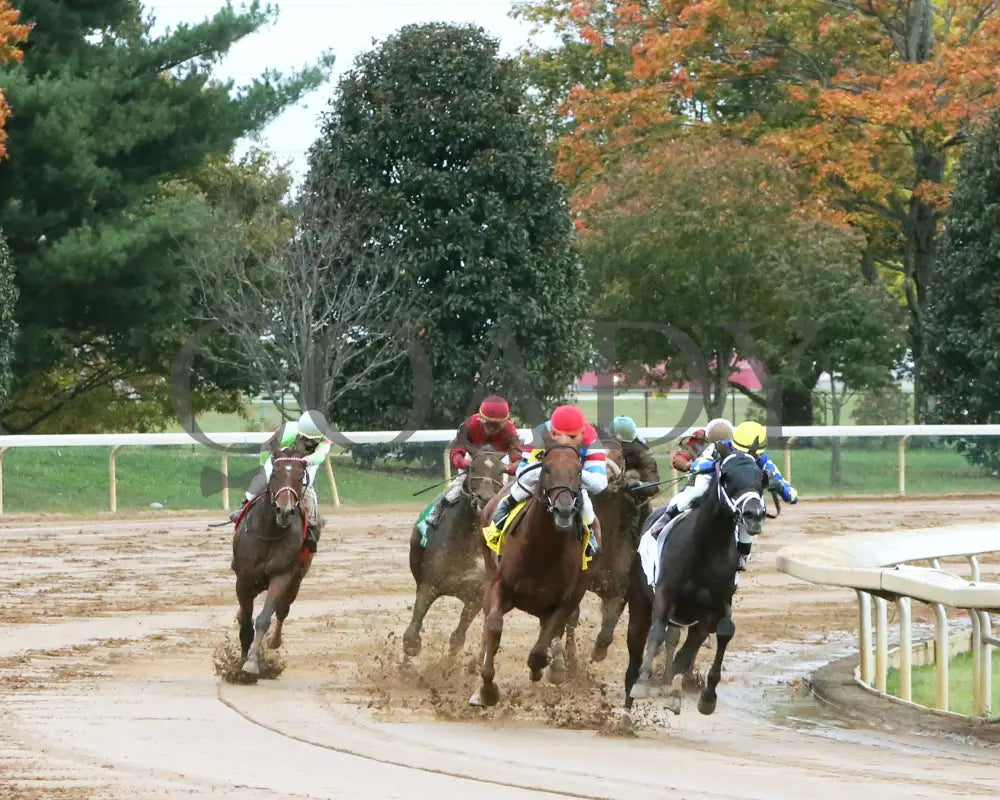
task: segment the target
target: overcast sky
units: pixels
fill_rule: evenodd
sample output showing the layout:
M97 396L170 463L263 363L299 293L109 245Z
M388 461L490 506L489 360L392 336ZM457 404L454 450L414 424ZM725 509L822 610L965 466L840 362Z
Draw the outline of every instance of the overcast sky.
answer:
M280 10L277 23L238 43L217 70L218 77L231 77L239 83L248 81L266 68L293 69L315 60L325 49L332 49L336 58L333 80L273 121L262 133L263 144L281 160L291 162L293 171L300 176L305 166L305 152L316 136L318 116L330 98L337 76L351 66L356 56L371 48L373 39L383 40L403 25L435 21L478 24L500 41L503 52L514 53L529 41L529 27L508 17L510 0L449 0L442 2L411 0L286 0L277 4ZM157 33L183 22L194 23L209 17L223 5L224 0L150 0L145 9L155 17Z

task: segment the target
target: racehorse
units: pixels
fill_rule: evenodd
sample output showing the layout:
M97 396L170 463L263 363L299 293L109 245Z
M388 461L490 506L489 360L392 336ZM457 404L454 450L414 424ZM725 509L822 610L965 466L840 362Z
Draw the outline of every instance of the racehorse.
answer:
M550 680L558 684L565 676L565 657L562 639L568 617L577 609L590 581L590 570L583 570L584 530L582 520L581 459L579 448L568 438L546 434L536 495L510 524L500 557L496 558L483 540L482 549L486 570L483 598L484 619L482 641L481 686L470 698L470 705L492 706L498 702L500 694L496 684L494 659L501 641L504 615L514 607L539 618L539 636L527 659L531 681L541 680L543 669L551 663ZM487 527L500 496L485 508L480 517L481 527Z
M240 641L245 673L259 676L259 659L264 639L273 615L277 615L277 623L269 644L272 649L280 647L282 639L282 626L297 595L303 578L309 570L312 554L303 547L307 514L301 495L307 473L302 444L281 450L275 441L271 446L273 468L265 493L248 507L238 524L233 541L232 568L236 575L236 591L239 603ZM266 588L267 594L261 613L253 620L253 599Z
M421 545L421 532L415 524L410 541L409 561L411 572L417 585L412 619L403 637L404 652L410 656L418 656L422 647L420 634L423 621L430 607L439 596L458 597L464 604L458 624L450 638L449 655L455 655L464 645L467 631L482 606L484 574L481 558L482 533L479 524L479 514L503 486L504 466L501 453L484 449L474 454L463 485L463 495L459 501L443 510L440 520L428 538L425 547Z
M716 690L726 649L736 630L730 614L737 568L736 525L743 524L750 535L760 534L766 511L762 495L769 481L752 456L719 446L721 461L700 506L673 524L662 547L656 586L651 590L638 559L633 566L628 595L629 614L628 637L629 664L625 676L626 708L631 708L633 699L648 698L653 660L666 638L667 680L672 684L667 705L675 714L680 712L681 680L700 646L713 631L717 637L715 656L697 707L702 714L713 714L717 702ZM688 634L679 652L673 656L679 637L679 627L688 627Z
M613 640L614 630L624 609L631 567L635 559L639 525L641 521L640 506L626 484L622 451L610 440L607 462L609 477L608 488L592 498L596 515L600 521L601 547L590 565L591 578L588 589L602 600L602 623L591 654L591 659L596 662L603 661ZM567 622L566 647L570 663L575 664L575 631L579 617L578 609Z

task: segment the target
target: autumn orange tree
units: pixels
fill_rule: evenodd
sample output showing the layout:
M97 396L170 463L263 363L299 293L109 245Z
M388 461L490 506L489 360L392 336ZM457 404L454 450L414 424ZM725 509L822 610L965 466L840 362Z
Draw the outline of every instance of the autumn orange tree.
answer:
M11 61L20 60L21 52L18 45L25 40L29 31L29 25L18 24L19 12L10 4L9 0L0 0L0 65ZM6 156L6 135L3 128L9 114L9 110L2 87L0 87L0 160Z
M583 198L608 163L661 137L695 136L708 129L781 150L812 184L812 191L867 234L864 262L870 274L896 275L909 311L912 352L919 368L924 356L923 309L932 288L936 235L952 189L952 166L972 127L1000 102L1000 6L992 0L753 0L660 0L574 0L570 4L544 1L533 5L562 8L560 19L597 53L623 39L634 38L626 88L611 88L582 79L569 89L565 109L575 123L560 152L560 173Z

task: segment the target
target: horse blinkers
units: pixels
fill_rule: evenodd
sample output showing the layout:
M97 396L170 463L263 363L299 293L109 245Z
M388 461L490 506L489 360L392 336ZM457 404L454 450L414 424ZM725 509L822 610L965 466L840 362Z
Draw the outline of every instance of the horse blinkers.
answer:
M548 510L553 516L556 527L563 530L573 529L578 518L582 518L583 498L581 489L561 484L544 489L543 494ZM546 450L541 456L543 476L550 473L544 462L545 457L552 449L572 449L579 457L579 452L576 448L569 445L560 444ZM569 495L569 503L564 499Z

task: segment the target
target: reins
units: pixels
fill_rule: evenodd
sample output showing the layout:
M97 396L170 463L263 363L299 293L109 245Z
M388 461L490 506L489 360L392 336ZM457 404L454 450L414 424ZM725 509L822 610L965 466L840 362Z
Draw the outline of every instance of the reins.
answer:
M284 492L291 492L295 506L302 512L301 503L301 492L291 485L281 487L272 495L269 481L267 489L267 495L271 503L275 503ZM283 456L273 458L272 462L276 468L279 463L296 462L303 465L303 473L302 488L309 487L309 473L305 466L305 459L300 457L293 457ZM248 527L250 534L256 538L267 542L277 541L287 536L287 529L281 529L282 532L274 536L266 536Z

